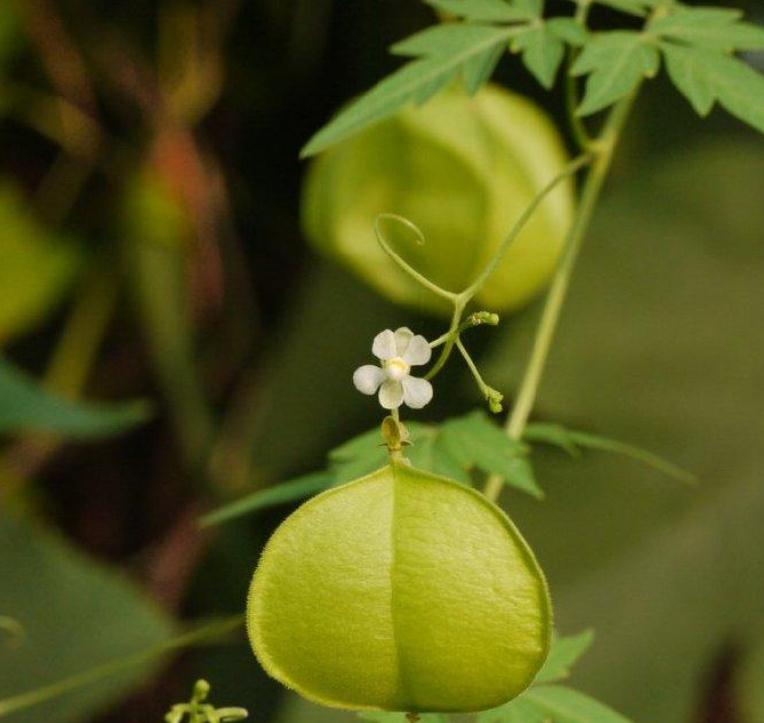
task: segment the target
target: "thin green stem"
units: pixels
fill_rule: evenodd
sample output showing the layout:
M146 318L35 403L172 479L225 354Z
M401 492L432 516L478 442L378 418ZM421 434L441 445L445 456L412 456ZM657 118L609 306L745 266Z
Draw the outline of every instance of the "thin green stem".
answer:
M498 407L497 411L500 411L500 404L502 396L499 392L485 382L480 373L474 361L461 340L460 336L457 334L455 343L459 351L462 355L476 382L482 394L489 403L493 400L497 403Z
M580 101L579 97L577 79L570 74L570 70L578 54L578 50L571 48L567 55L565 81L565 95L566 109L571 131L580 149L586 151L591 147L593 141L582 119L576 112ZM577 5L575 16L575 20L582 28L586 28L590 4L582 2Z
M427 373L424 378L430 380L436 376L443 367L450 355L454 347L461 318L464 308L465 303L457 299L454 302L454 310L450 326L445 335L446 339L444 343L444 347L436 362L433 366Z
M483 311L470 314L470 316L458 326L455 333L460 334L468 329L482 325L486 325L496 326L499 322L499 314ZM436 348L446 342L451 336L451 332L447 332L429 343L431 348Z
M108 662L91 669L40 688L0 700L0 719L19 710L25 709L58 697L78 688L98 682L124 670L146 663L180 649L200 644L229 633L241 626L244 621L244 616L240 614L221 620L215 621L167 641L147 650Z
M457 294L442 288L428 279L409 264L393 250L386 240L380 226L380 222L385 219L397 221L415 233L418 244L424 244L425 240L423 233L414 223L399 215L390 213L378 214L375 220L374 226L377 239L381 247L400 268L420 284L437 295L452 301L458 298Z
M572 161L540 191L518 219L498 248L496 252L473 283L457 296L465 305L482 287L501 262L507 250L523 229L541 203L559 184L593 161L593 156L587 153L579 156Z
M612 162L614 150L637 93L636 89L612 109L607 119L601 135L594 145L598 153L585 182L576 216L567 237L564 252L548 292L531 353L512 411L506 423L507 435L514 439L520 439L535 402L539 385L582 242L588 228ZM483 493L492 501L497 500L503 485L500 477L493 475L488 478Z

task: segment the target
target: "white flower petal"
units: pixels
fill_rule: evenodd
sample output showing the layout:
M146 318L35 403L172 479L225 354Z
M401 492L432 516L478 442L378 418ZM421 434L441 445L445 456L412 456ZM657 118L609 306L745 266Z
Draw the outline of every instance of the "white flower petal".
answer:
M429 381L421 378L409 377L402 379L403 391L403 397L405 404L414 409L420 409L430 402L433 396L433 388Z
M406 327L400 327L395 332L395 339L397 356L403 357L408 347L410 342L414 335L410 329Z
M405 362L410 365L423 365L430 361L432 351L425 337L416 334L410 341L405 352L402 356Z
M392 358L396 356L396 342L394 333L389 328L377 334L373 341L372 352L377 358L384 361Z
M379 390L379 402L384 409L395 409L399 407L403 400L403 388L401 382L389 379L383 382Z
M382 383L385 376L384 371L379 367L372 365L364 365L355 370L353 377L353 383L357 390L367 395L373 395Z

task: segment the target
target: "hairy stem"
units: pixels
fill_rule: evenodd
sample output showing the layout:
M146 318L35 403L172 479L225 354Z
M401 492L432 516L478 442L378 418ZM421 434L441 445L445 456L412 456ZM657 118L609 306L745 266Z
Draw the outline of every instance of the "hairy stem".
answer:
M567 236L564 252L548 292L529 360L522 379L514 406L505 426L508 436L516 440L521 438L535 401L539 385L582 242L591 220L612 162L614 150L634 101L637 91L634 91L615 106L609 114L601 135L592 145L596 156L583 188L576 216ZM503 485L502 479L494 474L488 478L483 493L492 501L497 500Z

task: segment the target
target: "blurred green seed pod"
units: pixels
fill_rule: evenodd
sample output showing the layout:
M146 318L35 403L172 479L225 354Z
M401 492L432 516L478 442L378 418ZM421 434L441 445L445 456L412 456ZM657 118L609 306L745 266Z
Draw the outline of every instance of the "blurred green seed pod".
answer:
M423 231L427 243L417 244L410 229L385 220L384 235L403 258L437 284L458 293L472 281L540 190L564 169L569 159L557 130L545 112L525 98L491 84L471 97L455 86L419 107L412 107L325 152L312 162L306 177L302 202L302 220L306 236L317 250L347 267L389 300L437 313L449 313L449 305L413 281L388 258L375 239L374 222L379 213L394 213L408 218ZM510 248L499 268L475 298L479 305L499 310L517 309L542 289L552 275L574 212L573 182L565 181L547 197Z
M308 699L333 707L414 712L437 711L464 712L491 708L515 697L531 683L548 653L551 628L551 605L544 576L526 542L505 514L475 490L396 461L370 475L318 495L286 519L267 543L251 584L247 609L247 627L254 651L267 673Z

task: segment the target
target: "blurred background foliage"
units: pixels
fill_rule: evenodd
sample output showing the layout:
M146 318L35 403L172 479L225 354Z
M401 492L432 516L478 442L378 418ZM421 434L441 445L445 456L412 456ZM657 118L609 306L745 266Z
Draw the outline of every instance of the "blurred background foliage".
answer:
M442 322L420 311L395 307L337 265L313 255L300 230L301 144L337 107L395 65L385 47L431 20L429 9L410 0L207 0L0 0L0 615L21 624L21 636L0 625L0 715L12 723L157 720L203 675L222 702L248 707L253 721L337 721L353 717L311 707L266 680L240 633L174 656L154 656L38 706L12 711L13 697L124 656L163 650L189 625L240 611L260 548L287 506L201 532L196 517L222 502L322 466L326 450L374 424L379 412L348 383L353 369L368 357L370 339L379 329L405 324L430 337L442 333ZM584 250L535 416L623 439L657 451L699 475L699 487L686 489L620 457L590 454L574 460L554 451L535 454L536 473L548 495L542 503L508 491L505 505L534 547L549 576L561 631L596 627L597 643L576 672L576 684L641 722L763 723L764 712L764 497L762 452L764 391L764 146L754 133L720 113L704 123L660 80L648 85L627 132L606 197ZM522 367L539 309L536 302L474 338L488 378L510 397ZM468 372L455 362L440 376L435 401L420 418L438 420L478 405ZM544 94L510 57L500 67L498 80L534 98L561 120L562 98ZM764 22L758 1L747 0L751 17ZM605 11L595 19L605 28L613 18Z

